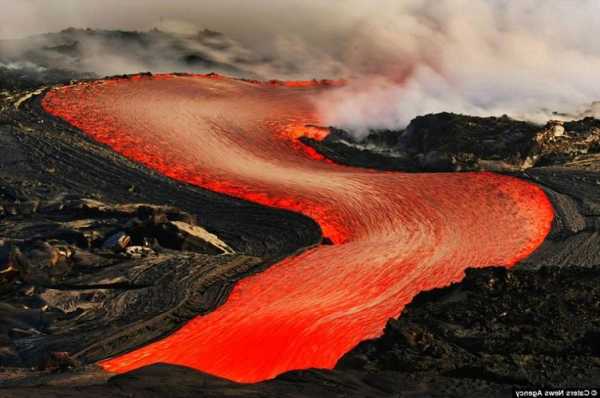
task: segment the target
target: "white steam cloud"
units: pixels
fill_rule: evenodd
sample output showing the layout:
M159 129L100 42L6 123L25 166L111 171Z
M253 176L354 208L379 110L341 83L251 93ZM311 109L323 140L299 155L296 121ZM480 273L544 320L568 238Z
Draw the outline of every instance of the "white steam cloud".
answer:
M158 26L190 35L196 26L222 32L232 40L224 50L210 53L215 60L227 64L241 58L245 59L242 71L254 77L303 79L308 78L347 78L349 86L325 94L318 103L327 124L347 128L359 135L371 128L401 128L417 115L445 111L482 115L508 114L516 118L543 122L549 119L596 115L600 98L600 13L600 0L386 0L314 0L220 0L124 1L34 0L0 0L3 12L0 16L0 39L57 30L70 26L110 29L148 29ZM106 66L113 59L109 72L131 72L132 68L147 68L149 65L132 65L120 52L106 58L103 50L99 59Z
M542 122L552 119L594 115L598 107L594 102L600 99L600 41L593 39L600 34L600 1L528 0L509 1L477 0L409 0L403 2L385 1L370 15L366 14L352 40L372 44L368 51L358 50L359 54L372 54L378 64L372 70L356 69L358 77L346 88L327 95L319 102L328 123L350 129L360 136L369 128L396 128L404 126L417 115L445 111L482 115L510 115L516 118ZM564 112L561 117L552 111Z

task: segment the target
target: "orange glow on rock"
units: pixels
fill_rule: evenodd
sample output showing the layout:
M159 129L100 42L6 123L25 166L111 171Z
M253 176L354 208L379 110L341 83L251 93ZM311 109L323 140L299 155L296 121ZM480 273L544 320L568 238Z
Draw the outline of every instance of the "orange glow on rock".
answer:
M330 84L266 83L231 79L217 75L163 75L113 79L52 89L43 100L44 110L65 120L124 156L174 179L261 204L300 212L316 220L335 245L321 246L285 260L238 283L225 304L209 314L195 318L173 334L157 342L100 363L107 371L124 372L159 361L183 365L240 382L253 382L268 379L288 370L307 368L331 368L342 355L364 339L379 337L388 319L397 316L418 292L460 281L467 266L513 265L539 247L549 231L553 217L552 205L539 187L515 178L488 173L410 174L357 169L334 164L297 141L301 135L323 140L329 131L309 126L320 125L310 97L330 88Z

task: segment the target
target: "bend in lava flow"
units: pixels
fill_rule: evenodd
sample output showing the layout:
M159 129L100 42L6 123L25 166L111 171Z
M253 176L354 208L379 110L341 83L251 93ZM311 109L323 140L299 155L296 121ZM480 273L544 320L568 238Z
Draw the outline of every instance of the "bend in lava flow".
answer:
M51 90L42 101L46 111L65 120L125 156L174 179L269 206L297 211L315 219L335 245L318 247L281 262L238 283L225 304L209 314L196 318L165 339L100 363L108 371L123 372L157 362L185 365L239 382L253 382L268 379L291 369L332 368L340 357L362 340L379 336L389 318L396 317L417 293L458 281L468 266L512 265L528 255L540 245L549 231L554 214L549 200L539 187L518 179L489 173L415 174L376 171L342 166L331 162L299 143L300 135L322 140L328 131L311 126L320 125L312 100L324 90L335 89L336 84L241 81L216 75L158 75L84 83Z

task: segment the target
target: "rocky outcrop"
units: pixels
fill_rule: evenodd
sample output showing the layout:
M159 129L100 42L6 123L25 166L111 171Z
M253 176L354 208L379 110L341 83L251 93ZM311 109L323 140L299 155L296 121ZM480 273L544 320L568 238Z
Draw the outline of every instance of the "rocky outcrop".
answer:
M570 122L551 121L543 126L511 119L507 116L482 118L448 113L441 113L417 117L402 131L374 131L364 139L356 140L349 133L333 128L330 135L322 142L307 139L303 141L339 163L362 167L374 167L392 170L413 171L489 171L512 172L526 170L534 167L584 164L598 159L600 148L600 120L589 117L578 121Z
M111 205L95 200L62 195L48 200L18 202L5 201L0 207L4 214L0 227L0 265L2 304L0 314L3 324L0 339L4 342L0 351L0 365L4 367L72 367L79 363L88 363L129 349L163 335L176 327L184 320L212 309L223 301L237 275L246 273L261 263L260 258L237 254L224 242L197 224L196 217L174 207L139 204Z
M389 371L418 374L430 373L451 378L457 384L473 384L468 379L480 381L484 385L583 385L593 386L600 377L599 323L600 315L600 267L563 269L545 268L538 272L524 271L509 271L503 268L468 271L464 281L451 287L424 293L416 297L397 320L390 320L381 338L363 343L339 361L337 369L360 369L381 372Z

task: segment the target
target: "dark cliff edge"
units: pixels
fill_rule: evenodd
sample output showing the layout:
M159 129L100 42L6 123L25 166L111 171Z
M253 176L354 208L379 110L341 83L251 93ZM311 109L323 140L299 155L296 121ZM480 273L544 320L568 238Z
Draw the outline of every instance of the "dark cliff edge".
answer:
M600 122L594 119L538 126L505 118L475 118L451 114L429 115L415 119L408 129L400 132L375 132L359 143L339 129L322 142L303 141L335 161L361 167L409 171L491 170L527 179L544 187L555 208L556 216L551 234L537 251L512 270L494 268L469 270L463 282L418 295L397 320L390 320L381 338L364 342L343 357L334 370L296 370L265 382L249 385L236 384L186 368L159 364L114 377L93 366L94 361L140 346L168 334L194 316L212 310L225 300L235 281L322 241L319 226L302 215L259 206L172 181L129 161L89 139L75 129L42 113L37 92L6 88L0 99L0 141L3 151L0 166L0 397L101 397L224 396L275 397L354 396L361 397L416 396L510 396L513 386L580 386L600 384L600 235L600 174L597 159Z

